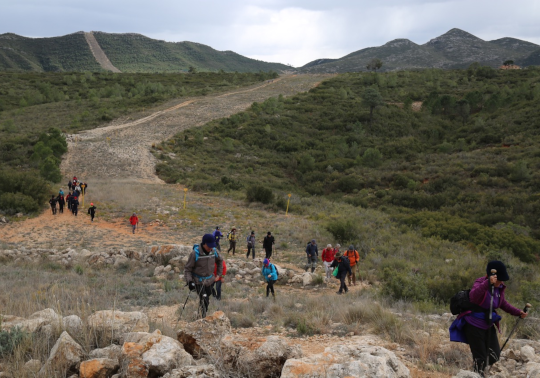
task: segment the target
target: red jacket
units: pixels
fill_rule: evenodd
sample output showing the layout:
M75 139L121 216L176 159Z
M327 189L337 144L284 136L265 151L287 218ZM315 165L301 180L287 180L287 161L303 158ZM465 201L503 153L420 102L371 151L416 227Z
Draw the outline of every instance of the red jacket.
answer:
M136 225L138 222L138 217L136 216L131 216L129 220L131 225Z
M322 260L325 262L332 262L336 253L336 250L332 248L324 248L322 254Z
M223 260L223 267L222 276L215 279L215 281L219 281L223 279L221 278L226 275L226 270L227 272L225 260ZM216 262L214 272L214 276L218 275L217 274L217 264Z

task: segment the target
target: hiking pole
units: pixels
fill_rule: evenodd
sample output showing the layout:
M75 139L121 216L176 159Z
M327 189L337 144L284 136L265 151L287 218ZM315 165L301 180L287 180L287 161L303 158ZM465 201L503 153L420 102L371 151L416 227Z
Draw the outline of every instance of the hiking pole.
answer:
M501 353L502 351L508 342L510 338L513 334L517 327L521 319L523 318L519 317L516 322L509 335L502 347L501 349ZM530 308L532 307L531 304L527 303L524 308L523 311L523 312L527 313L529 309Z
M178 318L178 322L180 320L182 316L188 301L190 297L191 292L192 291L188 289L189 291L188 296L187 296L185 301L181 312ZM188 286L188 284L184 285L187 286Z
M491 334L493 315L492 317L493 312L494 290L494 284L490 283L491 290L490 309L488 321L487 339L486 358L484 370L484 375L487 376L489 369L490 346L491 342ZM497 271L496 269L491 269L491 274L488 278L491 282L491 277L495 275L496 275Z

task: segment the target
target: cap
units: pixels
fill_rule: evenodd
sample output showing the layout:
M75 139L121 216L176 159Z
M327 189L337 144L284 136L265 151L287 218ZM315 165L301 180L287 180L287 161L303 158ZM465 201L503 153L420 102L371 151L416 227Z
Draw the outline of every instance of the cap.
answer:
M91 203L91 207L92 206L95 204Z
M491 270L494 269L496 270L497 279L500 281L507 281L510 279L508 275L507 270L504 264L500 261L492 261L487 264L486 272L489 277L491 274Z
M354 245L350 245L348 248L348 250L354 250Z
M328 243L327 248L332 248L332 246L333 245L329 244Z
M263 261L263 263L265 266L269 264L269 261L266 257Z
M337 248L341 248L341 245L340 244L336 244L335 248L336 247Z
M314 239L311 240L312 243L316 243L316 240Z
M270 230L268 233L267 231L267 235L271 235L271 234Z
M233 226L231 229L231 231L234 230L236 230L236 227Z
M205 234L202 239L202 243L200 243L207 246L210 248L215 248L216 246L215 237L211 234Z
M253 231L251 231L252 236L254 234L256 233Z
M216 230L219 230L221 228L218 226L217 225Z
M342 256L341 252L337 252L334 257L337 258L342 257Z

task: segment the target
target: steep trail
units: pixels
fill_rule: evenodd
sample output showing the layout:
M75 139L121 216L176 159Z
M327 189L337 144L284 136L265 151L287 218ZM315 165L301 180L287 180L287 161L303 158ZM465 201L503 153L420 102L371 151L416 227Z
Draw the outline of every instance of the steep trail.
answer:
M106 70L111 71L117 73L121 73L121 71L112 64L105 53L100 46L92 32L85 32L84 34L87 42L93 55L98 63Z
M203 125L211 120L232 115L248 108L254 102L260 102L279 95L289 96L306 91L320 83L327 76L317 75L288 75L274 81L255 85L249 88L218 95L185 99L178 104L178 100L170 102L164 109L158 110L147 116L134 121L119 121L107 126L68 136L69 149L61 165L61 170L65 176L76 175L83 177L87 180L96 179L109 179L146 182L160 182L155 173L155 159L150 150L152 144L161 142L186 129Z

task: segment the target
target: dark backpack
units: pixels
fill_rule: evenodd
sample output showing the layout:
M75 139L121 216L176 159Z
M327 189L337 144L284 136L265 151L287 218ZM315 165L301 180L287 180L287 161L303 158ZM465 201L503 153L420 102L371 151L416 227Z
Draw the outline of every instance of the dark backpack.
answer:
M458 292L451 298L450 303L450 310L453 315L458 315L463 312L467 311L478 312L486 312L486 310L480 306L471 302L469 298L470 289L462 290Z

